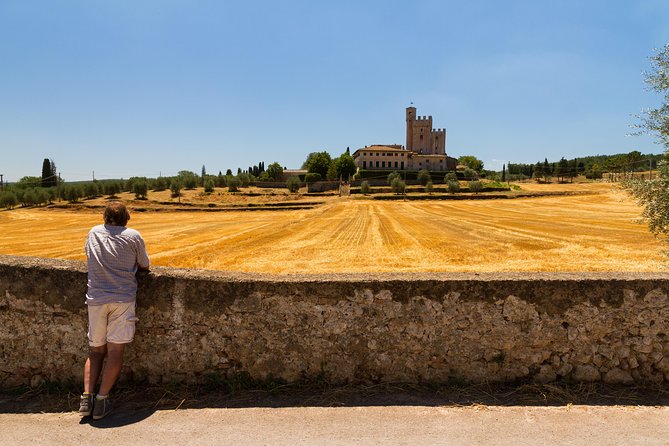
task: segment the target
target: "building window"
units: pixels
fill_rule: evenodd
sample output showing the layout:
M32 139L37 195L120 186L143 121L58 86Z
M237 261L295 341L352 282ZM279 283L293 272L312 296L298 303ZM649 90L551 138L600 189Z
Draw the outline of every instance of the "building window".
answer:
M378 169L379 165L379 161L376 161L376 166Z
M401 169L404 170L404 161L402 161L401 164Z
M363 169L366 169L366 161L363 161Z
M382 167L385 167L385 163L386 165L385 161L382 161Z
M423 136L422 133L419 137L419 141L420 139L422 142L423 138Z
M396 169L398 167L398 163L396 160L394 165Z

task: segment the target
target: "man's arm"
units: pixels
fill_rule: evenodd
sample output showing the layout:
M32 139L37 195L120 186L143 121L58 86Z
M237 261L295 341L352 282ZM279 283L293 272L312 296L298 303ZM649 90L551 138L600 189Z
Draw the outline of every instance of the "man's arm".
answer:
M137 236L137 260L138 270L148 271L150 266L150 261L145 245L144 241L141 236Z

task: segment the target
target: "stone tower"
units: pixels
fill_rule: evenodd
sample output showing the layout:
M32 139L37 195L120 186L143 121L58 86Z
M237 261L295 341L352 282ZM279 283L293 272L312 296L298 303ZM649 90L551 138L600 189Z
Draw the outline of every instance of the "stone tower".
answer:
M415 119L416 113L416 108L411 106L406 108L406 150L412 150L413 138L413 123Z
M445 129L432 129L432 116L416 116L416 108L411 106L406 108L406 128L407 132L406 139L406 149L422 154L446 155L445 146L446 134Z

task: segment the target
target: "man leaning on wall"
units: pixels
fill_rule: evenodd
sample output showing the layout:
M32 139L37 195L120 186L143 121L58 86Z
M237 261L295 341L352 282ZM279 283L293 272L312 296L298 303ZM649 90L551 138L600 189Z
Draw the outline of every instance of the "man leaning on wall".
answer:
M86 298L89 320L88 336L89 344L89 356L85 363L84 376L84 392L81 397L79 413L83 416L92 415L94 420L101 419L111 411L111 403L108 397L110 391L120 375L123 363L124 346L133 340L136 320L135 311L137 284L136 276L137 271L148 270L150 263L144 242L139 232L126 226L130 216L124 204L114 200L108 204L104 212L104 224L93 227L88 234L85 246L88 268L88 278ZM96 384L102 372L101 382L97 394L95 392ZM105 358L106 363L102 371Z

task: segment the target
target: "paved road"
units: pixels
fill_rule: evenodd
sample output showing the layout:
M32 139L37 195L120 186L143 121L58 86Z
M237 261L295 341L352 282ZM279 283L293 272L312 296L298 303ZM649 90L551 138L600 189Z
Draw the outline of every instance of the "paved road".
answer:
M456 407L389 406L385 407L197 409L161 411L142 411L129 414L113 413L107 418L94 423L86 418L82 423L77 413L17 414L0 414L0 445L30 444L68 444L147 445L163 444L178 445L260 444L369 444L522 445L669 445L669 407L603 406L513 407L478 406Z

